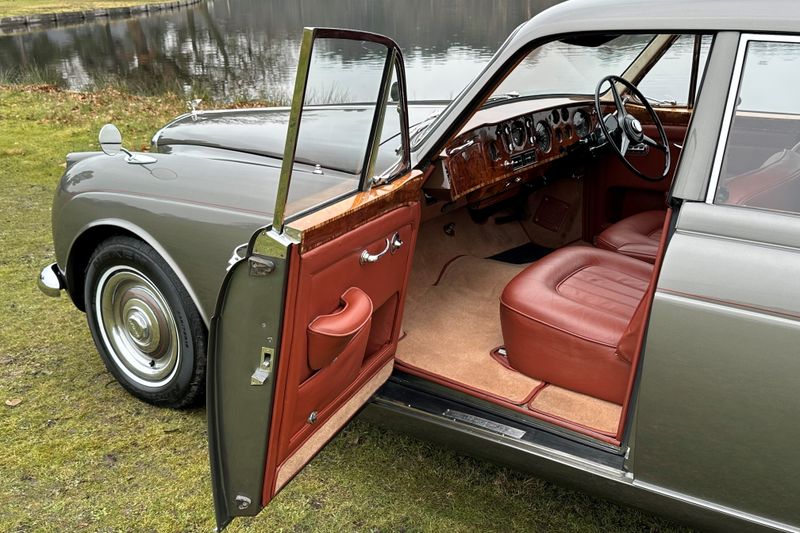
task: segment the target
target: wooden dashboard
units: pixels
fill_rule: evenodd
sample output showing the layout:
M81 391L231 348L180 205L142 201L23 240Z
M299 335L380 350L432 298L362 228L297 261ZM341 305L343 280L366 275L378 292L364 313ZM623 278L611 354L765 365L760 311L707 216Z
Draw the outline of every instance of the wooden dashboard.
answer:
M521 181L521 177L536 173L530 171L543 170L550 163L566 155L579 146L587 145L598 122L593 103L583 100L573 100L566 98L550 98L542 100L528 100L511 102L481 110L472 117L459 134L446 147L441 155L443 175L440 179L427 184L425 188L446 189L451 199L457 199L479 189L505 182Z

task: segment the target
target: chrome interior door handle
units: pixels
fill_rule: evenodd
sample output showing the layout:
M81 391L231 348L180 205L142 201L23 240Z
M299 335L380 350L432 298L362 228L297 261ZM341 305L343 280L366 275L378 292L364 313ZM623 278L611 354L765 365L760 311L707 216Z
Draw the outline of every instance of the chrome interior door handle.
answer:
M382 251L376 254L370 254L368 250L363 250L360 256L360 264L375 263L388 253L390 252L393 254L403 245L403 241L400 238L399 233L395 233L391 238L385 238L385 246Z

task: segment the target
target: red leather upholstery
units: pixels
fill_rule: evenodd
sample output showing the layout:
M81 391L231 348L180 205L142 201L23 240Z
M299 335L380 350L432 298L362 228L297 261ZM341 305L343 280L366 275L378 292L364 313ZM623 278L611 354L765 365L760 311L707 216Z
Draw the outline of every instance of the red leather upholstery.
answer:
M725 204L741 205L796 212L800 193L800 156L795 150L785 150L772 156L758 169L730 178L722 184L717 194L718 201Z
M368 328L372 315L373 310L372 301L366 293L357 287L351 287L344 292L340 299L343 307L333 313L319 316L308 325L308 365L313 370L318 370L326 366L336 359L359 332Z
M631 335L624 335L638 310L646 312L645 306L640 305L648 287L653 267L648 263L613 252L587 247L568 247L556 251L521 272L506 287L501 297L501 323L509 365L527 375L569 389L620 404L624 400L631 364L630 342L625 342L621 350L620 342Z
M595 238L595 244L600 248L613 251L651 263L654 263L657 254L666 212L661 210L643 212L624 219L612 225Z

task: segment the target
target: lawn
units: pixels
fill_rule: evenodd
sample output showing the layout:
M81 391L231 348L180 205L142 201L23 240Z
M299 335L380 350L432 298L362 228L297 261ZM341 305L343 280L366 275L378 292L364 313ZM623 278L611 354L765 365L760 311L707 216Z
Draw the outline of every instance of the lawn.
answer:
M96 149L96 135L101 125L111 120L121 127L127 147L145 148L153 131L169 118L185 110L184 103L175 97L135 97L108 89L94 94L66 93L46 86L19 88L0 86L0 218L0 266L2 321L0 328L0 517L0 531L211 531L214 525L206 447L205 410L175 411L154 408L131 397L118 386L97 355L83 317L66 298L50 299L39 293L34 282L40 267L53 259L50 228L50 202L67 152ZM662 520L487 463L467 458L424 442L356 421L329 445L259 517L236 521L230 531L621 531L674 531L676 527Z
M23 15L44 14L88 10L100 8L125 7L157 3L163 3L162 0L99 0L95 1L87 0L0 0L0 17Z

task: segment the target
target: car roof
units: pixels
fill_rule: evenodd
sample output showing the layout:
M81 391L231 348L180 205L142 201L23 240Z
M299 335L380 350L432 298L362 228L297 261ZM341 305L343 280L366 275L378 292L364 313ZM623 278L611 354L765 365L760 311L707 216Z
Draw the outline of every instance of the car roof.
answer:
M547 25L549 35L561 33L558 28L563 26L563 33L594 31L656 30L661 31L734 31L768 33L800 33L800 2L796 0L569 0L544 11L525 23L514 36L514 40L530 40L534 33L541 33L541 25Z

